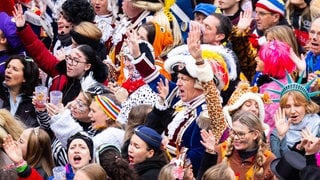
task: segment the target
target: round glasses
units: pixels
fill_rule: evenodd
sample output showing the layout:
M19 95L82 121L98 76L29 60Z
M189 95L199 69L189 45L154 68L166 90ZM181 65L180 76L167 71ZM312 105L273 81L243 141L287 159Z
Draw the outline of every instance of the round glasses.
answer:
M79 64L80 63L86 63L88 62L83 62L78 59L80 58L73 57L70 55L66 55L65 58L66 62L70 64L75 66Z

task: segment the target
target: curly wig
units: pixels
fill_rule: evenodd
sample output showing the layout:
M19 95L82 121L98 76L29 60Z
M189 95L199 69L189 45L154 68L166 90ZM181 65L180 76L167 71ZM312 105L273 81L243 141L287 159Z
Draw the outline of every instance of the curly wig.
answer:
M93 8L90 3L86 0L67 0L63 3L62 8L63 14L67 21L71 22L72 24L77 25L81 22L84 21L93 22L95 17L94 9Z
M261 47L258 53L259 57L264 63L264 68L263 73L271 76L277 78L284 78L286 75L286 70L289 74L290 73L295 70L295 65L293 61L290 56L290 46L286 43L275 40L274 41L268 42Z

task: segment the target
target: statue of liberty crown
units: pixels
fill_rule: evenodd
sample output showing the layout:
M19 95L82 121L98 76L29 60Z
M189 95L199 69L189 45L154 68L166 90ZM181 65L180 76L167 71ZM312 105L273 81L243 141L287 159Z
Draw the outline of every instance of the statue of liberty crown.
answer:
M275 93L280 95L280 98L285 94L292 91L296 91L300 92L309 102L311 99L311 97L318 96L316 95L320 94L320 91L310 92L308 90L313 82L318 78L316 77L305 84L306 85L301 84L303 77L304 71L303 73L299 78L297 82L296 81L295 83L287 71L286 74L286 75L288 82L286 85L276 79L275 79L271 77L271 79L279 85L282 89L281 91L276 90L272 89L267 89L267 90ZM273 102L278 102L281 100L279 99L272 99Z

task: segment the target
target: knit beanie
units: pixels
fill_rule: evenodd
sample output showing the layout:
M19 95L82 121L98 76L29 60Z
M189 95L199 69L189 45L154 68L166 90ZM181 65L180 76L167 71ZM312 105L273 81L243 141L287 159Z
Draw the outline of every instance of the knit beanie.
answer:
M117 105L112 100L107 97L103 95L97 95L96 97L95 95L95 100L101 108L112 120L116 120L121 108Z
M134 133L145 142L156 150L161 148L161 145L162 139L161 135L156 132L155 130L143 125L142 125L135 128Z
M69 138L68 137L67 146L67 152L68 154L69 147L72 141L76 139L81 139L87 144L90 154L91 160L93 160L93 153L94 147L92 138L85 132L77 132L77 133L73 135Z
M260 0L256 3L256 7L259 7L271 12L280 14L282 16L286 15L285 14L285 5L283 1L281 0Z

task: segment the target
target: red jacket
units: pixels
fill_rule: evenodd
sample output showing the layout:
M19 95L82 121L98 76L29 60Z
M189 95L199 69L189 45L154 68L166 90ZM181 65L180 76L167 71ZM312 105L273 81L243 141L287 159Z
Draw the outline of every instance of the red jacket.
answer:
M24 172L20 173L18 173L19 179L20 180L43 180L43 178L35 169L30 167L29 165L28 167Z
M74 78L67 78L66 73L65 61L59 61L45 46L38 38L29 25L25 24L27 26L21 29L18 29L18 34L28 54L38 65L43 71L53 78L52 84L49 90L59 90L63 92L63 104L65 104L73 99L77 96L80 91L81 86L79 80ZM59 68L56 66L62 66Z

